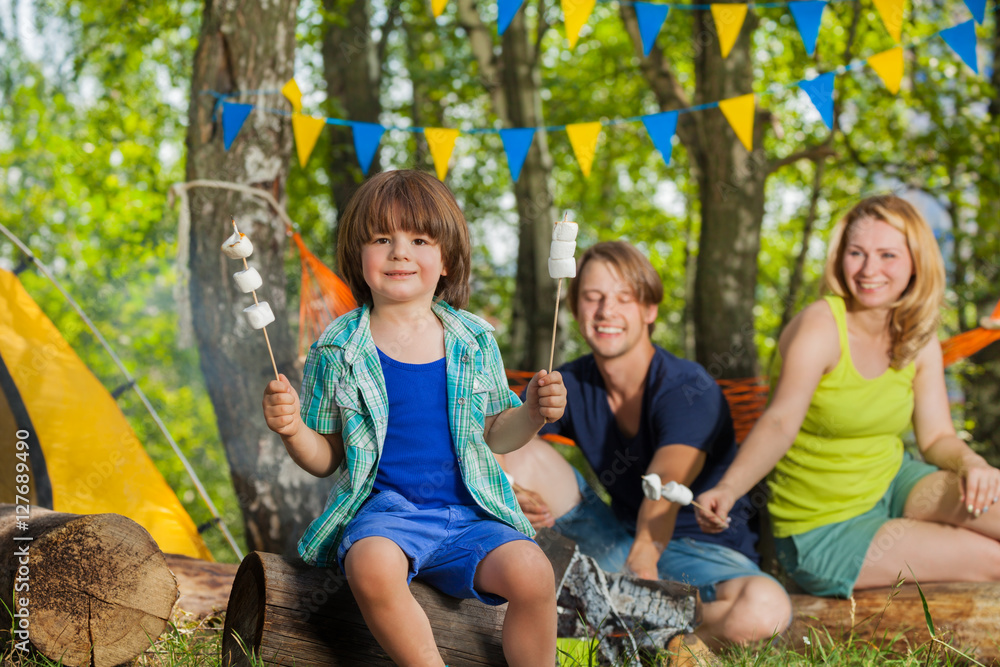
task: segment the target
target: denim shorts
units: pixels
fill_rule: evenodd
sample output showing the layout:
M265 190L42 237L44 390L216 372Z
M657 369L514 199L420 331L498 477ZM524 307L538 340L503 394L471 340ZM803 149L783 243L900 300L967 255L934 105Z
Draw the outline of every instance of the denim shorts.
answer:
M697 587L704 603L717 600L716 585L728 580L751 576L773 577L761 571L758 565L739 551L714 543L684 537L672 539L658 562L658 573L661 579L677 581ZM602 569L609 572L622 572L634 538L585 480L577 470L576 475L582 498L580 503L555 521L554 530L576 541L582 553L595 559Z
M804 533L776 539L775 545L778 560L792 579L811 595L827 597L850 597L871 544L882 525L891 519L902 517L907 499L914 486L924 477L938 470L935 466L915 460L906 452L900 468L883 496L871 510L851 519L819 527Z
M416 577L451 596L464 599L475 598L489 605L500 605L508 601L500 596L474 590L474 580L477 568L489 552L506 543L520 540L533 541L522 533L495 518L480 507L458 505L426 509L417 507L395 491L381 491L369 497L346 528L337 553L338 562L343 572L346 554L354 543L364 538L378 536L391 540L403 551L409 561L408 584Z

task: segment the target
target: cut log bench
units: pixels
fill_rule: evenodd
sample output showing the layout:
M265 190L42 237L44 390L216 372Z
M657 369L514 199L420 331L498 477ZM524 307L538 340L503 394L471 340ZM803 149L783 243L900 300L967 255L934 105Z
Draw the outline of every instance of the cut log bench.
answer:
M344 577L335 569L313 567L272 554L254 552L244 559L234 581L226 616L222 648L224 666L251 665L250 654L271 665L308 665L318 667L393 664L369 632ZM560 635L598 637L602 662L609 663L645 649L661 648L676 635L690 631L698 621L701 605L695 588L674 582L647 581L601 571L591 559L581 555L572 541L545 530L536 539L552 563L557 581L562 583L558 600ZM505 606L492 607L473 600L457 600L415 579L409 588L429 618L442 658L451 667L504 665L501 635ZM590 620L586 628L580 618Z
M162 553L147 531L136 523L118 514L78 515L59 513L32 506L29 517L15 514L14 505L0 505L0 638L0 645L10 641L67 665L113 666L128 662L144 652L166 627L177 596L177 584ZM28 531L18 530L17 521L26 520ZM33 539L15 541L14 536Z

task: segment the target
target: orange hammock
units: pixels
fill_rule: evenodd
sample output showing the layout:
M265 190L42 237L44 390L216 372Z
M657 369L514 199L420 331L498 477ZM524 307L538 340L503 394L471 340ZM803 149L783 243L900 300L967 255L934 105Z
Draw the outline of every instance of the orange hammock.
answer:
M294 232L291 238L299 249L302 268L300 314L299 353L304 357L312 342L318 339L324 328L338 316L356 307L356 303L348 286L328 267L306 248L299 234ZM768 398L769 386L765 377L718 381L729 404L733 418L737 442L742 442L765 408ZM992 314L981 321L984 326L956 335L942 342L945 366L976 353L1000 338L1000 301ZM508 382L515 392L521 392L534 373L507 369ZM550 441L573 445L573 441L560 436L545 436Z

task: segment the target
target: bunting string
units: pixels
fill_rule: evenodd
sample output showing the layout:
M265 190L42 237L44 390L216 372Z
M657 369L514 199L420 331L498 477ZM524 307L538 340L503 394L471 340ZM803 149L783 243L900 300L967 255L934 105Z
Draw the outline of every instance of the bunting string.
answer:
M771 84L763 91L674 110L615 119L543 126L546 132L566 132L574 155L585 178L589 176L603 127L641 122L666 164L670 164L674 137L679 114L706 111L718 108L723 113L741 144L750 152L757 99L797 87L805 93L828 128L833 127L833 103L836 77L870 66L891 94L898 94L904 71L904 49L910 49L939 36L974 73L978 74L974 18L905 44L897 46L862 59L856 59L831 71L788 84ZM462 134L500 134L512 180L517 181L535 134L541 127L455 129L435 127L395 126L337 118L308 116L302 113L302 93L292 78L279 90L240 91L224 94L213 91L204 92L216 98L216 109L221 111L224 147L228 151L255 105L229 101L253 95L283 95L291 105L292 111L261 107L264 112L290 117L300 166L305 166L325 125L351 126L356 155L362 171L367 175L384 133L389 130L423 133L427 141L438 178L444 181L457 138ZM793 4L806 5L812 2L824 5L826 0L801 0ZM875 0L884 3L895 0ZM738 15L733 21L743 21Z

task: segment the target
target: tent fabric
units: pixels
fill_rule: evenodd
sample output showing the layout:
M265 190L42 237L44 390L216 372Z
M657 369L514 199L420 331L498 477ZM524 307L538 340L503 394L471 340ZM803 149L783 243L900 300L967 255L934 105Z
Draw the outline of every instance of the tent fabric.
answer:
M116 513L128 517L147 529L162 551L212 560L210 553L185 509L147 454L112 396L81 360L11 272L0 270L0 427L5 435L0 438L0 457L12 468L18 463L15 433L27 430L30 473L31 502L57 511L78 514ZM15 503L14 475L0 476L0 502Z

